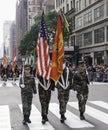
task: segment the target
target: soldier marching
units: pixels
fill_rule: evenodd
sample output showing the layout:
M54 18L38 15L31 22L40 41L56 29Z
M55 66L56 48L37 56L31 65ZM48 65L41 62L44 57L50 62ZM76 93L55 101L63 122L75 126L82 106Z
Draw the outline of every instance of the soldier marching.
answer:
M21 78L20 77L20 81L19 85L21 89L21 98L22 102L23 116L24 120L23 118L23 124L30 123L31 123L30 117L29 119L31 113L31 109L33 94L36 94L37 93L36 88L35 80L33 76L30 75L30 64L29 66L28 64L24 66L24 71Z

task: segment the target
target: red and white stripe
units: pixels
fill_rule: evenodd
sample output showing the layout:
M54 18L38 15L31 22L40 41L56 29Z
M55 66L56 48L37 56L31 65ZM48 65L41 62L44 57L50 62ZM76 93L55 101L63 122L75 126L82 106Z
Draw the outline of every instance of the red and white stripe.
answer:
M37 73L44 78L49 79L50 77L50 70L51 72L50 63L50 59L49 50L49 46L47 40L46 40L42 37L40 37L40 33L38 37L37 48L37 56L38 54L37 63Z

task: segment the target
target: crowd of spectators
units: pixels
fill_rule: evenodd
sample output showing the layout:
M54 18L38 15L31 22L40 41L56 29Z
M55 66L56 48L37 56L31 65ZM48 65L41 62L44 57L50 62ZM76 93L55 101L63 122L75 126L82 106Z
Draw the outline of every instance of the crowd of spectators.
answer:
M87 69L89 77L90 82L91 81L102 82L108 82L108 66L106 65L97 65L93 66L88 66Z

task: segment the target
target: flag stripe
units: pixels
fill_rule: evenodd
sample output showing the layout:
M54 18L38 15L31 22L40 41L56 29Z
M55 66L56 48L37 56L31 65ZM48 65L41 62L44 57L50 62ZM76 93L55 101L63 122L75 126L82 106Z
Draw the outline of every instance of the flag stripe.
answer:
M49 79L50 77L50 62L49 47L47 37L46 24L45 26L44 15L43 13L41 19L41 24L38 37L37 48L37 56L38 54L37 61L36 70L37 74L38 74L44 78Z

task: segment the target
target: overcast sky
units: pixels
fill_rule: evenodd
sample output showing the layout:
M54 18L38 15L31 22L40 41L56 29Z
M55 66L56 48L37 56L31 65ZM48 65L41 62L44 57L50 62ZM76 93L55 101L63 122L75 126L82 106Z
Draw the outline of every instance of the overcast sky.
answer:
M0 50L4 48L1 47L3 47L2 43L3 45L3 25L4 21L9 20L15 20L16 5L16 1L18 0L1 0L0 3ZM4 54L2 52L4 51L0 51L0 57Z

